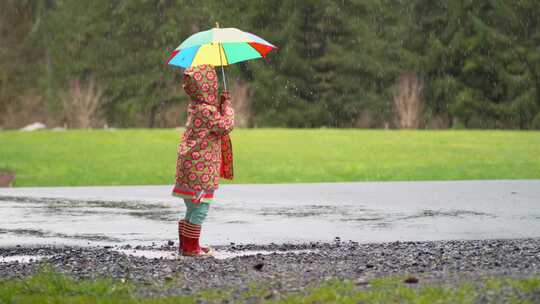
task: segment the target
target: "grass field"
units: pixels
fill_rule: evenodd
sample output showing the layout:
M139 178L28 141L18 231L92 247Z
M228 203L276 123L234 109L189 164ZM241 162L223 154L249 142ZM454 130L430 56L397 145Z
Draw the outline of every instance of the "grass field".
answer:
M262 287L251 286L240 292L216 289L200 292L190 296L140 297L136 294L137 286L107 279L101 279L93 281L77 281L63 275L51 272L43 272L27 279L0 280L0 303L162 303L228 303L232 298L236 302L263 303L267 302L282 303L457 303L533 303L537 300L540 290L540 278L511 279L507 278L493 278L473 283L462 283L457 286L423 285L418 288L407 286L398 278L379 279L371 281L368 289L358 289L352 282L346 281L329 282L300 293L280 295L279 298L272 297L272 292ZM170 286L162 286L161 290L165 291L175 284L171 282Z
M235 158L235 183L333 182L344 181L462 180L467 179L540 179L540 132L500 131L387 131L383 130L289 129L237 129L232 133ZM178 130L165 130L132 129L111 131L99 130L43 131L38 132L0 131L0 169L8 169L16 172L15 186L113 185L168 184L173 183L177 145L181 134Z

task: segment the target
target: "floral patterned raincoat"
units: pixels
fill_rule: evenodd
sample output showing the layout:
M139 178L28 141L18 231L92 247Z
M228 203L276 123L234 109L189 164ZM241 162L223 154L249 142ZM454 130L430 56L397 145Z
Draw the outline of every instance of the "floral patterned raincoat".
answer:
M214 192L218 188L219 178L233 179L233 160L231 140L228 134L232 131L234 124L234 114L229 93L224 91L218 98L218 78L212 65L200 65L188 68L184 71L183 84L184 89L190 98L186 128L182 136L178 151L176 170L176 181L172 195L190 199L195 203L212 201Z

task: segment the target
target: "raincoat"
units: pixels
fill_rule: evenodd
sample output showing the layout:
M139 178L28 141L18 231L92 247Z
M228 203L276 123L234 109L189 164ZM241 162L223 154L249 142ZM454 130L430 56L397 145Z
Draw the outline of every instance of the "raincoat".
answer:
M211 202L215 191L219 185L219 178L233 179L233 160L231 139L228 134L232 131L234 124L234 114L229 93L223 91L218 100L218 81L216 73L212 65L200 65L188 68L184 71L183 86L190 99L185 130L182 136L178 151L176 170L176 181L172 195L180 197L190 199L195 203L206 202Z

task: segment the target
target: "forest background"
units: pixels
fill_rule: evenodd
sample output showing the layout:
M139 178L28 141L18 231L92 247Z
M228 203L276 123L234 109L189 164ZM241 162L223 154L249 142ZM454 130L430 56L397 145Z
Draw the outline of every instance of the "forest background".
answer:
M347 128L435 128L540 129L540 2L533 0L463 0L443 1L421 0L354 0L332 1L303 0L247 1L135 0L0 0L0 129L18 128L38 120L52 127L82 128L129 127L169 128L183 125L187 98L181 87L181 71L165 64L169 55L179 43L193 33L211 28L218 21L222 27L236 27L256 34L280 47L266 58L225 67L238 115L237 124L242 127Z

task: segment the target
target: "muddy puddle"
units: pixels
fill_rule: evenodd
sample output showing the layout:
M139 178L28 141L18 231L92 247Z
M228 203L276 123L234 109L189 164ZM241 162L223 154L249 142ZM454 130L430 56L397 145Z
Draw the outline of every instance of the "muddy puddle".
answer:
M231 242L258 244L281 243L299 243L315 241L331 241L336 237L361 242L442 240L449 239L480 239L540 237L540 181L477 181L469 182L305 184L289 185L222 185L203 230L203 242L215 245L226 245ZM177 220L184 212L183 202L169 196L170 186L135 187L14 188L0 190L0 246L45 244L90 246L101 245L142 245L159 244L177 240Z
M251 250L239 251L213 250L213 258L221 260L230 259L238 257L253 256L280 254L295 254L315 252L314 250L301 250L279 251ZM184 257L173 251L155 250L115 249L113 251L127 255L137 257L143 257L149 259L169 259L173 260L178 259L185 259L190 257ZM0 263L30 263L45 259L52 257L51 255L13 255L11 256L0 256Z
M315 252L315 250L295 250L281 251L277 250L273 251L265 250L246 250L238 251L216 250L214 249L213 253L213 257L221 260L230 259L238 257L253 256L261 255L284 254L293 254L308 253ZM176 252L171 251L155 250L146 250L124 249L115 249L115 251L121 253L132 256L138 257L142 257L152 259L182 259L187 257L183 257Z

